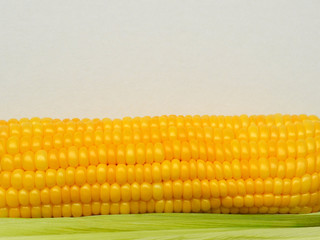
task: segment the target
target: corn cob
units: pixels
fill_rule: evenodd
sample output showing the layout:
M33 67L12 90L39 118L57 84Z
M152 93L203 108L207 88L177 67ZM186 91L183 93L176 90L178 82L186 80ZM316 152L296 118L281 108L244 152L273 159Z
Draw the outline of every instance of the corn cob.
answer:
M0 121L0 217L73 217L103 214L115 214L167 212L252 213L305 213L320 211L320 120L316 116L275 114L254 116L171 116L111 119L64 119L36 118L4 121Z

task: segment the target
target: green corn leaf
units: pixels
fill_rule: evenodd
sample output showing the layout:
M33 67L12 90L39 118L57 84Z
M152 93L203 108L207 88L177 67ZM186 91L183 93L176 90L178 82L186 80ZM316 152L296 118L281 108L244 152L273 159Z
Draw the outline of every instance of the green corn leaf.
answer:
M49 239L73 239L77 240L88 239L92 240L101 239L159 239L163 240L176 239L281 239L289 240L294 239L320 239L320 213L312 214L264 215L249 215L199 214L144 214L95 216L75 218L21 219L16 219L4 218L0 219L0 239L28 239L32 240Z

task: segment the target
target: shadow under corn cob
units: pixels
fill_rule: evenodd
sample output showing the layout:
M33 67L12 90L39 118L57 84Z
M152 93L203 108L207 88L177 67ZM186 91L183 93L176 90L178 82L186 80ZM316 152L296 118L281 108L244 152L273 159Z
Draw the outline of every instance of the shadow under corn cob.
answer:
M1 161L0 184L0 217L56 217L83 216L101 214L171 212L246 213L305 213L320 211L319 183L320 177L320 120L317 116L276 114L253 116L171 116L111 119L63 119L38 118L4 121L0 121L0 153Z

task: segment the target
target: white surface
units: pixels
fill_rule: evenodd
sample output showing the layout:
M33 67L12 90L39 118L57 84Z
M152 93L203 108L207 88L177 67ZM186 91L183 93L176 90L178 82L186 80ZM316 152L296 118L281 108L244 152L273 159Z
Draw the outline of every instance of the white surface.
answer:
M40 116L45 116L62 118L69 117L112 117L176 114L228 114L295 113L320 114L320 1L283 1L279 0L265 1L184 1L161 0L157 1L114 1L46 0L16 1L0 0L0 119Z

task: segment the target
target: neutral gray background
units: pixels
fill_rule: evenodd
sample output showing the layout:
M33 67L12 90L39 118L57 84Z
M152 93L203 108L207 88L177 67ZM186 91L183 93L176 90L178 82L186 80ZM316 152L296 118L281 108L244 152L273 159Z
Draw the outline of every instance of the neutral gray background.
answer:
M220 114L303 113L320 115L320 1L295 1L291 0L245 1L185 1L162 0L156 1L90 1L40 0L18 1L0 0L0 119L40 116L46 116L62 118L85 117L116 117L173 114Z

